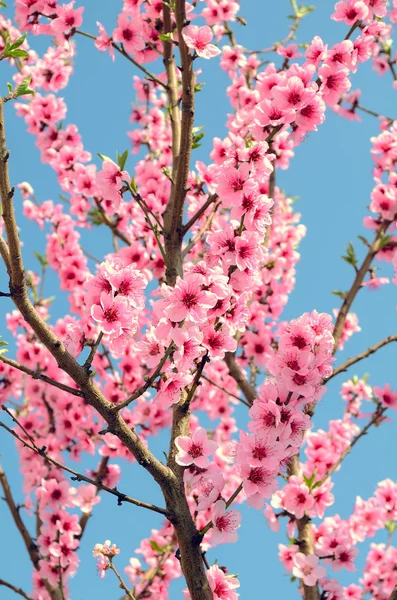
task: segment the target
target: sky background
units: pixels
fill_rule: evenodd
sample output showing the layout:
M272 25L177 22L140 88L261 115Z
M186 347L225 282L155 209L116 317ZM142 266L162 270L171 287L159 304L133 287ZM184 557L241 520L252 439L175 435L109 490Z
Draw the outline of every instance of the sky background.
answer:
M364 248L356 236L369 234L362 225L373 185L370 137L378 134L378 120L364 114L361 123L347 121L328 111L326 122L299 147L289 169L277 174L277 183L291 196L300 196L295 206L307 228L307 234L300 247L302 258L297 267L297 282L282 319L291 319L313 309L330 312L341 304L331 291L349 289L354 271L340 258L347 243L352 240L361 257ZM129 116L134 96L131 77L138 72L118 55L114 64L108 55L95 50L90 40L79 37L73 75L67 88L59 93L66 101L68 108L66 123L77 123L85 145L100 166L97 152L112 156L128 147ZM117 507L115 499L102 494L102 499L88 525L80 548L81 568L70 582L72 600L92 597L116 600L120 595L114 575L109 572L103 582L97 575L92 550L95 543L110 539L122 549L116 563L121 572L142 539L161 524L161 519L131 505ZM261 511L242 507L243 519L237 544L222 545L209 552L208 561L217 560L239 576L241 598L300 598L296 584L292 584L277 557L277 543L287 543L285 533L275 534L269 531ZM394 440L397 434L396 419L364 437L334 477L336 502L326 514L349 517L357 495L365 499L371 496L378 482L388 477L397 480ZM49 166L41 164L34 137L26 133L25 122L17 118L11 102L6 105L7 140L11 151L10 165L12 185L28 180L40 201L51 199L57 202L61 191ZM359 316L362 333L355 334L338 357L337 364L396 331L396 286L388 285L375 293L363 288L352 308ZM230 81L219 67L217 58L195 64L203 69L204 90L197 96L196 125L205 125L206 134L201 147L194 151L193 160L207 161L213 136L224 137L226 116L230 109L225 90ZM249 22L247 27L236 24L234 28L238 42L248 48L267 47L286 36L291 11L289 1L269 2L242 0L240 14ZM30 563L4 502L0 502L0 577L30 591ZM353 89L362 89L361 105L378 112L397 117L396 91L392 89L390 72L381 78L366 63L353 78ZM330 20L334 2L322 0L315 11L304 19L298 33L298 42L308 42L317 34L330 45L344 38L348 27ZM371 385L397 384L395 346L389 346L353 369L348 375L369 373ZM137 465L125 468L119 487L125 493L159 504L163 501L155 485ZM105 0L87 0L82 29L95 34L97 19L110 31L115 27L117 11L122 3ZM329 419L341 418L344 404L339 395L344 375L339 375L330 384L316 411L313 427L325 429ZM13 441L0 431L0 459L8 476L17 502L23 501L17 454ZM19 223L24 244L24 257L27 268L39 270L33 251L44 252L45 239L35 224L21 217ZM111 250L110 235L101 227L85 243L85 247L100 256ZM344 573L337 578L344 584L357 581L365 559L365 544L360 546L357 574ZM168 447L167 435L162 435L151 442L151 449L159 456ZM67 310L65 298L61 294L52 312L53 321ZM43 52L49 39L29 37L32 49ZM47 296L57 291L57 277L49 272L46 287ZM6 82L11 78L8 66L2 64L0 89L6 94ZM182 581L172 585L170 600L181 598ZM0 267L0 290L8 287L5 269ZM392 277L392 266L381 263L380 274ZM17 596L1 587L0 599L11 600ZM11 301L2 298L2 313L11 311ZM237 413L242 427L247 421L243 406ZM91 457L89 462L78 465L79 469L97 464ZM387 540L385 531L374 539L378 542ZM130 155L126 167L132 169L135 157ZM20 215L21 200L17 193L15 201ZM7 339L3 318L1 334Z

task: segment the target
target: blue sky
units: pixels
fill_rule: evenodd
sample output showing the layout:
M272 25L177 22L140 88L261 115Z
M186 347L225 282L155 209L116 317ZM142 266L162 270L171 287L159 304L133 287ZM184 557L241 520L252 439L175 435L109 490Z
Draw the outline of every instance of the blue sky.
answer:
M366 214L373 182L369 138L378 133L377 119L364 115L361 123L344 121L329 111L325 124L299 147L288 171L277 173L277 183L291 196L299 196L296 206L308 231L300 249L302 258L297 267L297 283L282 318L289 319L313 309L330 312L341 303L330 291L349 289L354 271L340 258L348 241L353 241L359 253L364 249L356 236L366 234L361 221ZM59 94L65 98L68 108L67 123L77 123L86 147L95 157L97 152L112 156L128 147L129 114L134 97L131 78L137 71L119 56L113 64L108 55L97 52L90 40L79 38L74 74L68 87ZM92 551L94 544L109 538L122 548L117 563L121 570L143 537L161 523L156 517L132 506L117 507L114 498L103 496L87 528L80 552L82 567L71 583L72 600L83 600L87 595L115 599L120 596L116 580L109 573L103 582L97 576ZM261 512L244 507L238 545L219 546L209 553L209 559L227 565L231 573L239 573L242 598L261 597L264 583L268 597L299 598L296 585L292 586L277 558L277 544L286 540L285 534L276 535L268 530ZM395 451L392 442L397 434L395 419L366 436L334 477L337 502L327 514L339 513L345 519L350 513L357 494L365 498L372 494L377 482L387 477L396 479ZM48 199L58 200L60 189L51 168L42 164L33 137L26 133L24 122L15 116L10 102L7 106L7 135L11 153L10 165L12 182L30 181L40 201ZM396 331L396 286L389 285L377 292L361 291L353 307L359 316L362 332L355 335L338 356L338 363ZM206 85L197 97L196 125L205 125L206 134L201 148L195 150L194 159L207 161L212 137L225 135L226 115L230 110L225 91L229 81L215 60L200 63ZM249 48L266 47L286 35L291 10L288 0L269 2L242 0L240 14L249 22L247 27L236 24L235 31L239 42ZM29 591L30 587L30 566L23 546L10 520L4 503L0 503L0 518L3 547L0 576ZM389 74L380 79L366 63L353 78L353 87L362 89L361 103L371 109L397 118L396 90L392 89ZM334 2L322 0L320 6L304 20L297 35L300 42L309 41L318 34L330 45L344 38L347 26L330 21ZM370 372L370 384L381 385L388 382L396 389L395 347L389 346L352 370L350 375ZM145 500L161 503L161 496L150 478L135 465L124 470L120 489ZM324 428L330 418L341 418L343 405L338 392L343 379L341 374L331 382L315 413L314 426ZM83 29L96 33L95 21L99 20L111 32L121 2L91 1L86 3ZM16 452L12 441L0 431L0 459L9 477L17 501L23 501ZM24 243L25 264L32 269L38 268L32 251L44 252L45 240L35 225L22 218L19 222ZM84 244L95 255L111 251L109 232L101 230ZM168 443L164 434L153 441L152 448L159 456ZM54 319L62 314L67 304L61 294L53 313ZM46 40L30 38L30 45L40 52L44 50ZM46 290L52 296L57 285L56 276L49 275ZM172 586L171 599L180 598L181 581ZM10 76L7 66L2 66L1 90ZM341 575L342 583L356 581L360 574ZM0 268L0 290L7 286L5 270ZM16 597L2 587L0 597L5 600ZM382 264L380 274L391 277L391 267ZM238 414L243 425L247 417L242 407ZM2 299L4 312L12 306L7 299ZM366 555L360 546L359 568ZM130 155L127 165L130 169L135 159ZM20 199L17 195L16 204L20 215ZM377 539L384 542L386 535L381 533Z

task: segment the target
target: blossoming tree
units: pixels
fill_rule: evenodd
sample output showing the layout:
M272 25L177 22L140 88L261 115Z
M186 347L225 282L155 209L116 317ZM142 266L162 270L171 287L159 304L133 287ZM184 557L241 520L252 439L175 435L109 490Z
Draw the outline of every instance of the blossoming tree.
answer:
M287 543L279 546L279 557L291 579L291 594L309 600L360 600L365 596L382 600L397 599L397 550L391 543L397 517L397 484L390 479L379 482L371 499L358 499L348 519L327 513L334 503L332 475L364 435L390 417L397 406L397 394L388 384L371 387L366 380L351 376L341 387L346 410L324 430L312 431L312 418L329 380L396 340L395 333L342 363L334 357L359 326L351 307L362 286L376 288L390 281L375 274L375 261L397 264L395 228L397 215L397 122L361 105L359 91L351 91L351 76L368 60L397 85L396 59L392 52L392 25L397 22L397 0L340 0L331 17L345 24L345 37L333 46L318 36L295 44L300 23L314 8L291 2L292 18L286 38L256 52L239 44L234 24L244 22L234 0L123 0L113 22L90 33L83 28L84 6L53 0L16 0L12 18L0 15L0 61L8 61L15 74L0 102L0 187L2 206L0 252L10 284L0 295L15 306L4 315L8 331L0 350L2 431L15 438L23 480L24 504L19 505L5 472L0 468L2 495L32 564L32 590L27 592L0 574L0 586L29 600L66 600L71 597L69 583L78 568L92 570L90 563L79 566L79 546L96 506L107 493L131 511L148 510L162 517L164 524L139 543L140 557L122 557L116 542L97 543L93 551L102 578L110 570L125 599L167 599L172 580L185 577L185 600L236 600L240 581L226 567L210 561L206 551L223 543L238 542L242 502L262 512L273 531L285 527ZM294 285L299 243L305 233L292 202L277 185L277 170L287 170L299 144L313 138L330 110L352 120L364 111L379 119L371 140L375 180L365 224L370 231L361 261L350 244L345 259L353 268L352 280L333 316L312 309L288 322L280 319ZM67 122L62 92L73 71L73 57L84 37L113 59L132 62L137 100L132 112L131 150L141 155L127 170L128 150L120 155L112 147L96 161L84 147L76 125ZM10 181L6 128L12 104L35 139L43 162L56 172L64 204L37 200L29 183ZM232 106L226 138L214 137L207 164L191 158L204 133L195 123L195 99L205 79L206 60L216 61L230 79L228 96ZM46 230L47 255L39 256L41 275L25 270L14 205L22 194L24 216ZM120 470L127 461L148 472L163 495L161 507L136 497L137 485L119 488ZM341 585L334 572L354 570L358 544L387 528L390 543L371 545L358 583ZM44 295L44 274L53 268L69 301L69 312L54 322L50 313L57 301ZM83 250L82 237L98 235L108 228L114 249L97 259ZM149 446L159 431L168 432L169 448L165 456L156 456ZM43 36L52 44L41 57L30 46L35 36ZM76 462L91 455L91 470L79 470ZM235 416L240 403L247 414L243 424Z

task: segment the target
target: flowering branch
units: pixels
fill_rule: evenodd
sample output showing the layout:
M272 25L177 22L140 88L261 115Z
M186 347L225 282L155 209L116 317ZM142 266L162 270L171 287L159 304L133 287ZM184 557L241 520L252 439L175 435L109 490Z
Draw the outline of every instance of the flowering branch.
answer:
M106 473L107 467L109 461L109 457L105 456L101 460L95 479L96 493L97 495L101 489L101 483ZM89 519L92 515L92 511L88 512L84 512L81 517L79 521L80 528L81 530L79 535L77 536L80 541L82 538Z

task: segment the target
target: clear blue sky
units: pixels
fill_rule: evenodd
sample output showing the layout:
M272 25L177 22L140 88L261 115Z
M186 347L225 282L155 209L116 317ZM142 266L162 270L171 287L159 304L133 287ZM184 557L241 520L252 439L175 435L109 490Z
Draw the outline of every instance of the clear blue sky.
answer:
M328 112L325 124L298 148L290 169L277 175L277 181L289 195L301 197L295 205L309 231L301 246L302 259L297 268L297 284L282 318L289 319L313 309L330 312L341 303L330 291L336 289L347 290L352 280L353 270L339 258L350 239L361 253L362 246L355 236L366 233L362 225L372 188L370 138L378 133L378 120L364 115L362 123L348 122ZM112 156L128 147L129 112L133 101L132 76L137 72L119 56L113 64L108 55L97 52L88 39L78 39L74 74L68 87L61 92L68 106L67 123L77 123L86 147L95 156L99 152ZM261 511L243 508L243 521L237 545L221 545L209 553L209 561L217 560L239 575L242 598L299 598L296 584L292 585L277 558L277 544L286 540L285 534L276 535L268 530ZM120 596L115 579L109 573L103 582L97 577L92 551L94 544L109 538L122 548L116 565L122 569L143 537L160 524L158 519L133 506L118 507L113 499L104 496L87 528L80 552L82 567L71 582L72 600L90 597L116 599ZM377 482L387 477L397 478L394 440L397 434L396 419L363 439L335 478L336 503L327 514L339 513L344 518L350 514L357 494L365 498L372 494ZM33 137L26 133L23 121L16 118L10 102L6 110L12 184L30 181L39 200L57 199L60 192L55 175L49 167L42 165ZM391 284L376 292L363 289L354 305L363 331L355 335L338 358L339 362L396 331L397 288ZM205 125L206 134L202 147L195 151L195 159L207 160L212 137L225 135L226 114L231 110L224 90L230 82L214 60L201 62L205 87L198 96L196 125ZM248 27L235 26L238 42L249 48L266 47L285 36L290 22L286 17L291 12L289 1L269 2L242 0L240 14L248 20ZM4 504L0 503L2 543L0 576L30 591L30 567L26 554ZM367 63L353 79L353 88L361 87L364 106L397 118L396 90L392 90L390 77L379 78ZM321 0L319 8L305 19L299 31L299 42L310 41L317 33L330 45L345 37L346 26L330 20L334 2ZM396 389L395 348L390 346L357 367L350 374L371 372L370 384L381 385L388 382ZM120 489L129 494L159 503L161 498L150 478L136 466L125 469ZM96 33L95 21L100 20L110 32L114 26L116 11L122 2L90 1L85 3L84 30ZM317 410L314 421L315 427L325 427L329 418L341 418L343 405L338 392L344 376L338 376L330 385ZM23 499L14 442L0 432L1 461L9 477L17 502ZM45 240L36 226L24 219L19 219L27 268L38 269L33 251L44 252ZM84 244L96 255L111 250L110 239L105 230ZM151 444L158 456L167 446L166 436L160 436ZM1 87L4 93L10 76L8 67L2 66ZM45 48L45 40L30 38L31 47L40 51ZM54 319L62 314L67 304L60 294ZM355 575L344 574L339 578L344 584L358 580L359 572ZM171 588L171 600L180 598L181 582ZM51 296L57 283L55 276L49 276L47 291ZM13 600L15 594L2 588L1 600ZM5 289L7 284L4 268L0 270L0 289ZM391 277L391 267L382 265L380 274ZM359 567L365 559L364 547L360 546ZM7 299L2 299L2 308L6 312L11 305ZM127 164L131 168L134 158L130 156ZM247 419L241 409L241 423ZM384 542L386 535L379 535L377 539Z

